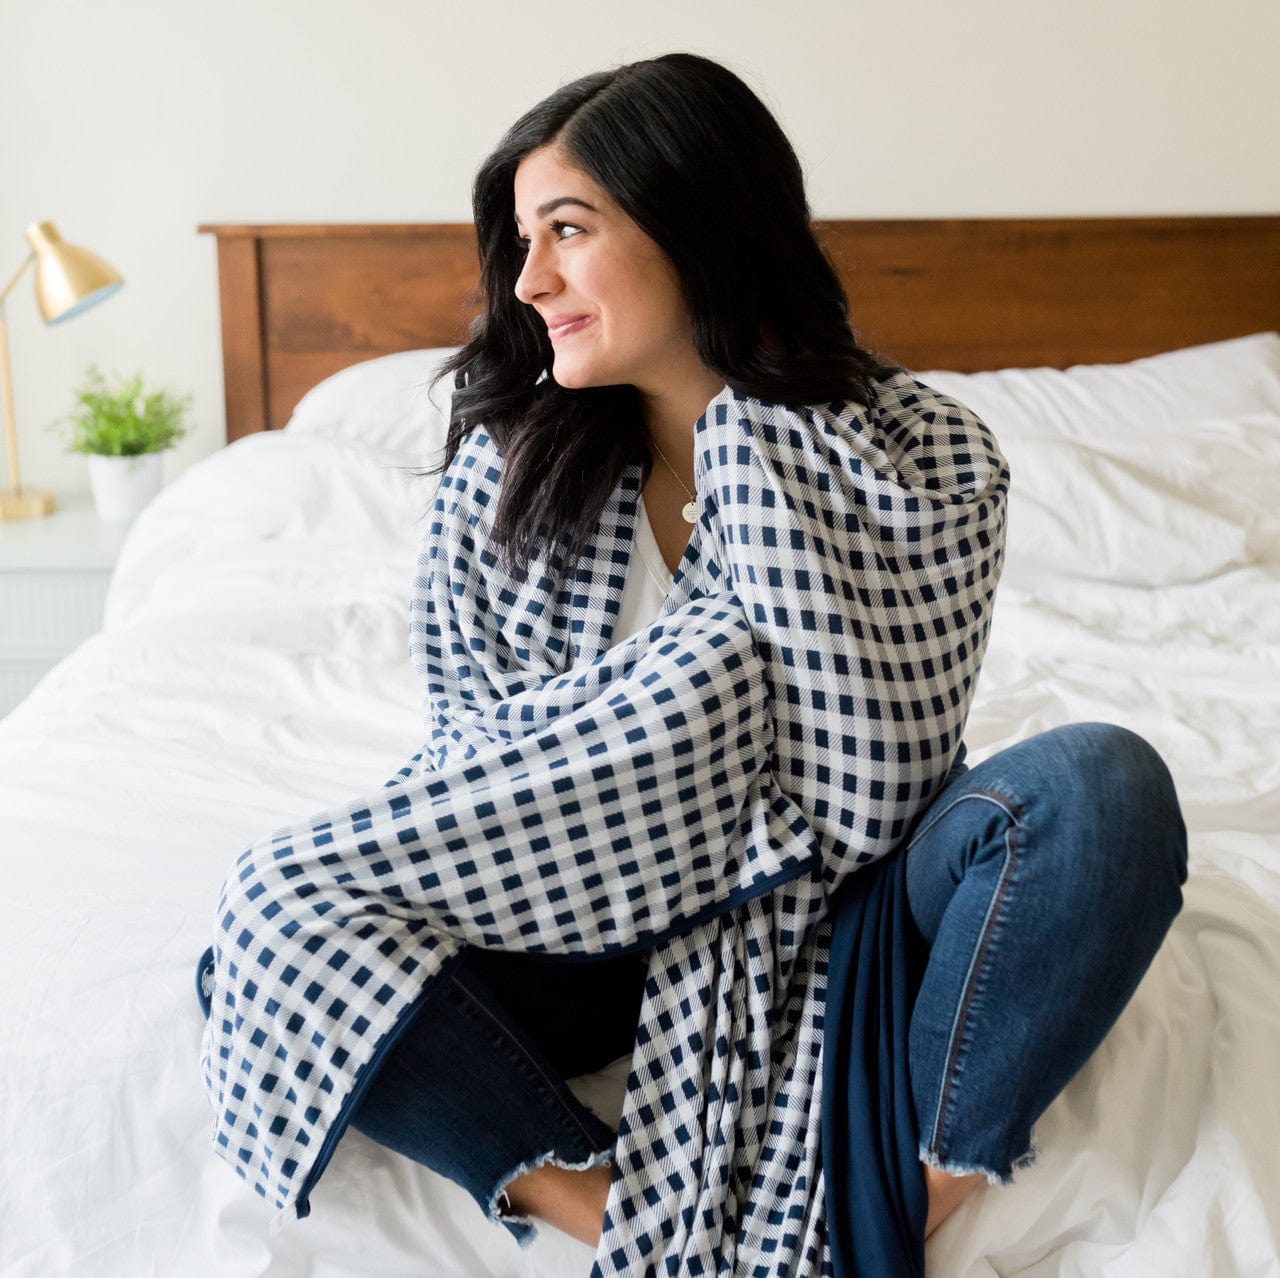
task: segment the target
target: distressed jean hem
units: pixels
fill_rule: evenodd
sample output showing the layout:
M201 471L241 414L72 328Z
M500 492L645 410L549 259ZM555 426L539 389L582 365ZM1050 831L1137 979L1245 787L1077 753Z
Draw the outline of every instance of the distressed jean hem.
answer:
M1033 1166L1041 1152L1039 1145L1033 1141L1030 1148L1014 1160L1007 1171L999 1172L978 1163L968 1163L950 1159L929 1148L922 1142L919 1148L919 1158L923 1164L952 1176L983 1175L991 1186L1007 1186L1013 1182L1015 1173Z
M605 1149L593 1153L583 1161L573 1162L558 1157L553 1150L524 1161L502 1178L490 1198L487 1213L489 1219L506 1227L523 1249L529 1247L537 1233L533 1217L514 1212L506 1189L515 1180L527 1173L548 1164L572 1171L580 1171L612 1163L613 1149Z

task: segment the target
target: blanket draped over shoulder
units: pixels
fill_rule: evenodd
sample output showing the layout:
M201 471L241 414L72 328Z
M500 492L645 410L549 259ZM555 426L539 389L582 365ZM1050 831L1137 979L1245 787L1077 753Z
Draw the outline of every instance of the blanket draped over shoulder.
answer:
M956 757L986 642L1002 556L1007 468L987 428L962 406L901 372L880 383L876 403L785 408L722 389L694 428L699 517L658 619L610 649L637 527L641 464L626 467L581 561L559 581L535 565L518 579L501 572L489 540L504 464L492 438L472 429L440 480L411 601L411 651L426 688L427 744L381 790L265 836L236 860L219 900L215 942L201 969L208 1020L201 1057L217 1151L276 1207L305 1216L309 1195L379 1062L444 966L467 946L590 957L652 950L595 1274L818 1274L828 1267L818 1118L830 896L850 873L896 848Z

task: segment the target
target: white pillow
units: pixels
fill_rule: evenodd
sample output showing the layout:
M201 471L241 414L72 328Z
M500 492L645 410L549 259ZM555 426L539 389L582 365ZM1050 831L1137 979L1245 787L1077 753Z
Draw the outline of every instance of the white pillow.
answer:
M450 378L441 382L431 392L431 384L443 362L456 352L457 347L405 351L364 361L338 371L309 390L298 403L285 429L296 434L315 434L401 456L427 459L433 463L442 460L453 388Z
M1117 365L1080 365L1064 371L1046 368L1014 369L968 374L940 371L919 373L920 379L965 404L986 421L1002 444L1018 435L1082 438L1108 437L1117 433L1146 434L1176 422L1190 422L1261 412L1280 412L1280 334L1270 332L1166 353Z
M1255 413L1166 426L1141 434L1123 434L1086 441L1012 435L1004 445L1013 478L1009 500L1006 578L1033 590L1047 576L1146 587L1184 586L1257 564L1280 568L1280 520L1273 494L1280 470L1280 413Z
M1280 333L1262 333L1112 365L1082 365L1067 369L1009 369L971 374L937 371L920 373L921 379L973 409L990 425L1011 466L1006 578L1034 588L1045 576L1150 587L1185 585L1252 564L1276 564L1280 543L1270 490L1280 469Z

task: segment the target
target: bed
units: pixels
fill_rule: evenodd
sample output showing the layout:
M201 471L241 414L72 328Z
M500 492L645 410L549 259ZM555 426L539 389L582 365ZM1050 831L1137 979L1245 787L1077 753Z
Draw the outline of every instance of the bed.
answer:
M0 843L4 931L0 946L0 1275L265 1275L586 1278L591 1250L547 1229L524 1252L452 1185L350 1132L315 1193L311 1218L271 1233L270 1212L211 1151L196 1058L202 1026L192 983L222 878L234 854L261 833L377 785L418 745L421 706L407 658L407 595L442 438L447 392L426 393L432 369L465 332L476 265L469 226L208 227L218 246L229 445L173 482L131 527L112 583L103 630L60 664L0 726ZM972 760L1056 723L1102 718L1142 732L1171 764L1191 832L1192 871L1181 916L1122 1020L1037 1127L1040 1161L1008 1189L979 1192L930 1241L929 1271L950 1278L1280 1274L1280 518L1280 217L825 223L819 229L842 272L862 337L982 413L1000 438L1014 473L1008 564L967 740ZM603 1115L617 1114L626 1061L573 1084Z

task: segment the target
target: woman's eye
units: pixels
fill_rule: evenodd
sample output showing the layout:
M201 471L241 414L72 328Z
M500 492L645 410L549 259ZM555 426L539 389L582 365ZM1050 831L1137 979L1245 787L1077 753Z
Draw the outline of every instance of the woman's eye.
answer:
M552 220L548 225L548 229L558 242L574 237L582 232L583 228L573 224ZM522 253L528 253L531 245L531 237L517 233L514 238L516 249Z

